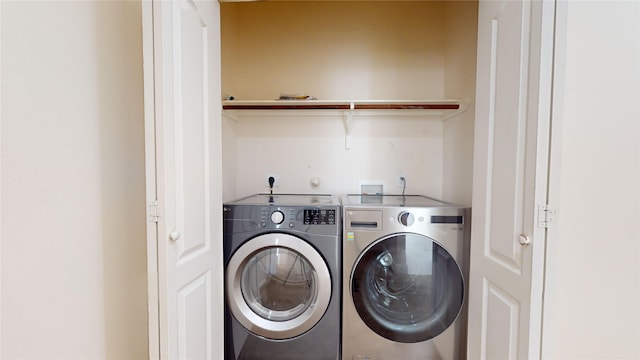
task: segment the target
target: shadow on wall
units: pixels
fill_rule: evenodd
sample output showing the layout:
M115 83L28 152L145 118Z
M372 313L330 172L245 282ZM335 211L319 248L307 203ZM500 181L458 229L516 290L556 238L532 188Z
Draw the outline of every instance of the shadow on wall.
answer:
M99 107L101 188L103 265L104 272L105 359L139 359L148 358L146 250L144 135L141 3L133 1L112 2L98 1L95 6L96 16L96 40Z

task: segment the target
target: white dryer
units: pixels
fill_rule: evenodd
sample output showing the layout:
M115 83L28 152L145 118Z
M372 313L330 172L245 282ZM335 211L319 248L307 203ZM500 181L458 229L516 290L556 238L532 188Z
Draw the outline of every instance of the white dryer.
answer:
M461 359L465 356L470 209L445 203L421 195L345 195L343 199L343 299L342 360L362 360Z

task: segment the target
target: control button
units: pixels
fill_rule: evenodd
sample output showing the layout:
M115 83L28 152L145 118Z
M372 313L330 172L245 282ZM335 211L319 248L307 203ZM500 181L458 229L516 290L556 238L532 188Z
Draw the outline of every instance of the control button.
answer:
M264 228L265 226L266 228L266 222L262 221L260 224L260 226Z
M398 221L402 224L406 226L409 226L413 224L415 220L413 214L410 213L406 211L404 211L400 213L398 217Z
M284 220L284 215L282 211L276 210L278 211L274 211L271 215L271 221L275 224L281 224Z
M295 226L294 222L290 222L289 225L290 228L293 228Z

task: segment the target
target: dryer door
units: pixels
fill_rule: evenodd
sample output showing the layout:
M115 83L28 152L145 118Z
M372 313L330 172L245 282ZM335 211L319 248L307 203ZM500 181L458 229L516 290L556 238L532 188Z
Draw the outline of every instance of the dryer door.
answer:
M253 238L240 247L231 258L227 267L227 301L232 314L246 329L258 335L272 339L285 339L297 336L311 329L323 316L329 304L332 288L329 270L322 256L310 245L302 239L288 234L278 233L270 233Z
M411 343L424 341L433 338L447 329L456 319L462 309L464 298L464 282L461 270L454 258L446 249L429 237L415 234L396 234L378 240L365 249L356 261L351 276L351 296L358 314L368 327L383 337L396 342Z

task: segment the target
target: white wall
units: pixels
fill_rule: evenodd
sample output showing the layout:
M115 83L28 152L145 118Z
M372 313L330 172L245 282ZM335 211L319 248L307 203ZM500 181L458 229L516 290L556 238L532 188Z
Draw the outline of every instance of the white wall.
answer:
M73 1L67 2L2 1L2 135L2 164L1 351L0 356L5 359L47 358L52 359L141 359L147 357L144 168L140 2Z
M226 116L222 116L222 149L222 170L223 174L222 179L223 187L222 191L223 201L231 200L237 198L236 174L237 172L236 158L237 138L234 127L234 121Z
M268 191L265 179L268 172L278 176L276 193L324 193L339 194L360 192L360 182L372 181L383 184L385 193L399 193L403 190L398 187L393 174L404 175L407 179L406 193L420 193L441 197L442 181L442 122L411 119L354 118L350 150L345 149L344 129L341 116L329 117L303 117L287 116L275 119L255 118L241 119L234 124L237 137L236 160L236 172L237 196ZM309 182L314 176L320 178L321 184L315 189Z
M558 59L554 92L553 133L560 147L552 150L557 156L552 159L551 205L558 210L557 224L552 227L548 242L546 289L544 306L543 359L640 359L640 27L640 4L636 1L561 1L558 8L559 22L557 52Z

